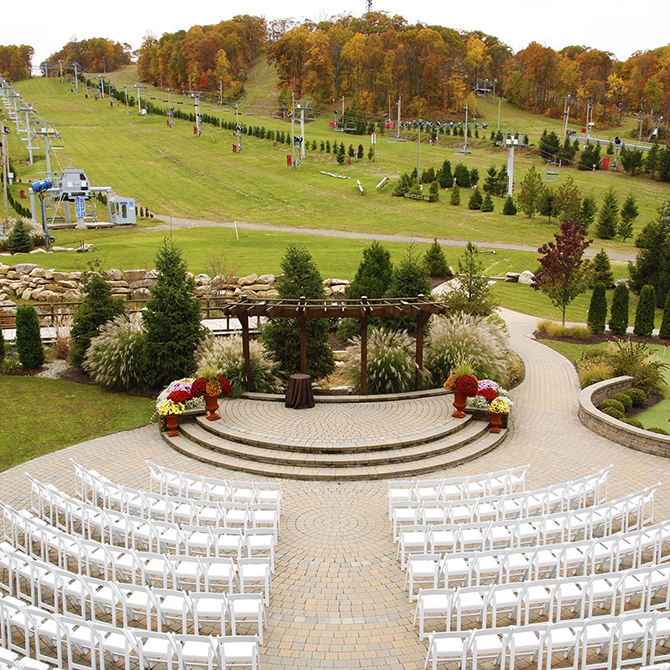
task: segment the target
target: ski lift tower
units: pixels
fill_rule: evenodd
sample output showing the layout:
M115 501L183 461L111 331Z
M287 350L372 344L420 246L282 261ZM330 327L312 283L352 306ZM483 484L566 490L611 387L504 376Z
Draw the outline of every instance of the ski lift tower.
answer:
M44 124L37 127L34 134L43 138L45 150L46 162L46 169L47 179L51 179L55 176L51 169L50 149L60 148L64 148L64 144L62 139L55 127L55 123L44 122Z
M511 132L503 131L503 135L505 144L509 149L508 166L507 165L508 175L508 196L512 196L514 178L513 180L514 170L514 151L516 147L527 147L528 145L523 134L519 132Z
M202 115L200 112L200 93L195 93L194 96L195 118L195 122L194 133L198 135L198 136L202 136Z
M312 111L311 105L311 101L307 100L297 100L294 106L294 111L300 111L300 157L301 159L306 157L305 148L305 135L304 131L305 113L306 110Z
M31 114L37 117L35 123L38 124L39 120L34 110L32 105L28 103L24 103L19 110L25 112L25 129L20 129L18 133L25 133L25 137L19 137L22 141L26 142L26 147L29 153L29 157L30 165L33 165L34 159L33 152L39 149L40 147L32 143L36 137L36 133L31 130Z

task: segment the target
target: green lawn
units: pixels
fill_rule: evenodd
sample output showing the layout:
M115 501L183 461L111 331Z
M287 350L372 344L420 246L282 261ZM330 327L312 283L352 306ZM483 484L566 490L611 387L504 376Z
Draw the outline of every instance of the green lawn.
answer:
M331 154L309 151L300 171L286 168L287 145L276 146L263 139L245 136L243 154L232 154L232 134L206 125L202 138L194 135L191 123L177 120L173 129L167 128L164 117L142 118L121 106L111 109L108 102L70 93L70 87L54 79L37 78L17 84L17 88L48 120L56 122L66 147L57 153L60 165L73 164L84 169L95 185L110 185L115 192L130 196L165 220L170 216L268 223L275 225L448 238L481 242L517 242L540 247L559 228L542 217L502 216L502 198L494 198L496 206L494 213L468 211L464 196L461 207L452 207L444 193L439 203L412 202L391 197L392 184L378 194L374 187L384 176L396 177L417 165L417 145L410 131L407 143L388 143L383 135L378 138L376 164L364 159L356 164L338 166ZM641 213L635 224L637 233L654 215L659 204L670 196L670 185L630 177L622 172L583 172L570 168L562 169L556 187L570 174L584 194L593 193L600 202L607 187L613 184L622 201L629 190L635 191ZM452 136L440 138L441 146L421 145L421 168L440 167L445 159L478 168L482 181L489 166L501 167L507 163L508 150L492 146L487 137L497 124L497 106L481 101L477 106L477 120L490 123L484 139L472 141L473 153L464 157L453 153L458 140ZM560 130L560 122L503 105L501 127L527 131L535 145L544 127ZM322 118L306 126L306 139L318 142L328 140L369 147L368 136L344 136L328 127L329 118ZM27 152L14 132L10 137L10 149L19 178L26 180L39 176L45 165L43 158L32 168L27 165ZM541 171L545 164L536 155L536 148L516 151L516 186L531 164ZM256 115L243 117L244 122L290 133L290 122ZM248 88L249 101L268 98L268 71L256 71L256 84ZM602 241L605 250L633 252L632 242ZM165 94L148 87L147 94L154 104L162 105ZM206 112L232 121L234 115L211 106ZM91 230L77 239L95 243L99 236ZM318 173L322 170L341 174L351 179L335 179ZM190 100L173 95L173 103L182 102L181 109L187 109ZM361 197L355 180L362 182L366 194Z
M0 375L0 383L5 401L0 438L0 471L4 470L47 453L101 436L146 425L150 421L155 409L154 400L111 392L96 386L43 378Z

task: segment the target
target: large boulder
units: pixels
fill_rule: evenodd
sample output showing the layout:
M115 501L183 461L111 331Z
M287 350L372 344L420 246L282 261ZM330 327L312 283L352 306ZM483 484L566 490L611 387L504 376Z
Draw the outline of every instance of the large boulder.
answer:
M522 272L519 276L518 281L521 284L532 285L535 275L530 271L527 270Z

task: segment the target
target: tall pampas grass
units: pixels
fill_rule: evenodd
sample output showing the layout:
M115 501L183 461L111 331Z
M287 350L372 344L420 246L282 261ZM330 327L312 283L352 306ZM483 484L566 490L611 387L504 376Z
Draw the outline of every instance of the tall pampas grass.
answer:
M238 398L244 391L244 362L241 336L235 335L229 337L217 338L210 336L200 344L196 352L196 357L198 368L208 366L216 369L228 379L231 385L231 395ZM279 372L279 364L258 340L250 340L250 383L251 391L263 393L281 393L283 386Z
M367 394L399 393L414 390L416 381L415 340L404 331L394 331L382 329L371 330L368 338L367 355ZM343 374L356 393L360 393L361 383L361 337L353 337L352 344L345 349Z
M424 363L428 377L425 382L435 388L441 386L455 369L463 365L470 365L477 379L489 378L507 387L511 368L511 363L513 355L508 345L508 337L503 329L488 317L474 316L464 313L433 318L429 336L426 341L426 349Z
M142 354L145 338L140 314L134 314L129 319L124 315L120 315L109 321L101 327L99 335L92 339L84 357L83 368L89 373L96 383L112 389L126 389L143 386L144 378L142 371Z

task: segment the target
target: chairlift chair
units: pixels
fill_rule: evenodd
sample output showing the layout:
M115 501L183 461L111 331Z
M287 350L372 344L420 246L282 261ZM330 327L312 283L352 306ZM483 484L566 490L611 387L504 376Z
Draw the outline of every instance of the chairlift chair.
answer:
M558 163L552 161L548 161L543 172L542 182L552 182L556 181L559 175Z

